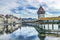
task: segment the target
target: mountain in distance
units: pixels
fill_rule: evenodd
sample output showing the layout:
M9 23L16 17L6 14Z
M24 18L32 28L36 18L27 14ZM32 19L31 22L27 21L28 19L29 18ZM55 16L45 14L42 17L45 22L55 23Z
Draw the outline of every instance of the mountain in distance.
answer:
M23 21L36 21L38 19L34 18L22 18Z

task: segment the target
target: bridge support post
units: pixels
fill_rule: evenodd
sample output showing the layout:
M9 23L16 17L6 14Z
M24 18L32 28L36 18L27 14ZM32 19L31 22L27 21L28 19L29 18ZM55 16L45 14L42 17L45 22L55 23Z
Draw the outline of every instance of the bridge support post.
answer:
M60 35L58 35L60 28L60 24L58 24L58 27L57 36L60 36Z
M52 30L54 30L54 24L52 24Z
M44 25L44 35L46 35L45 28L45 22Z
M49 23L47 19L48 25L48 31L49 29Z
M49 21L47 19L48 25L48 36L49 34Z
M52 22L52 30L54 30L54 24ZM54 20L53 21L54 23Z
M44 24L44 31L45 29L45 22Z

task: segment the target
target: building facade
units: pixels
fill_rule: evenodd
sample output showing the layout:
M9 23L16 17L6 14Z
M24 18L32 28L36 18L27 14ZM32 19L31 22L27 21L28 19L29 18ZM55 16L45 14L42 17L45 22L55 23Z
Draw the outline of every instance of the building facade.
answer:
M22 22L21 18L16 17L16 16L11 15L7 15L3 16L5 15L0 15L0 31L5 32L14 32L12 31L19 29L17 28L21 28Z
M4 27L4 15L0 14L0 32L2 32Z

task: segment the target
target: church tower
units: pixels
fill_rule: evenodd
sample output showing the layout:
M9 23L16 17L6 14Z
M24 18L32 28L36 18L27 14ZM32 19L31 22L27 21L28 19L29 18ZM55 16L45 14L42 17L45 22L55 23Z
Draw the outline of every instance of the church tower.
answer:
M38 15L38 19L46 17L45 16L45 11L42 7L41 5L40 8L39 8L37 13Z

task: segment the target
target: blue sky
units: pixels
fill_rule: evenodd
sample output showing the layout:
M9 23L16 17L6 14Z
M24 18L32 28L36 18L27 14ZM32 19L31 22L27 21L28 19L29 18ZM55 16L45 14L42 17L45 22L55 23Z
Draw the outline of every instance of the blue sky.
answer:
M43 7L45 9L46 13L45 15L46 17L49 17L49 16L52 17L52 16L54 17L54 16L60 16L60 0L0 0L0 14L4 14L5 15L5 14L11 14L17 16L17 17L22 17L22 18L37 18L37 12L39 7L40 7L41 4ZM54 16L53 16L54 15Z

